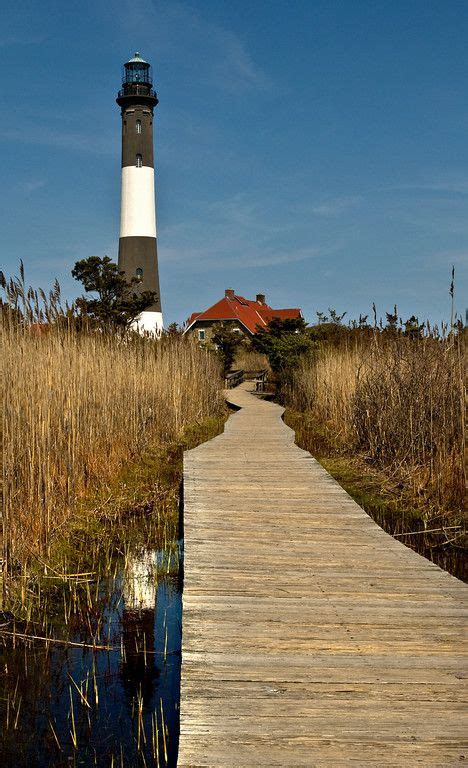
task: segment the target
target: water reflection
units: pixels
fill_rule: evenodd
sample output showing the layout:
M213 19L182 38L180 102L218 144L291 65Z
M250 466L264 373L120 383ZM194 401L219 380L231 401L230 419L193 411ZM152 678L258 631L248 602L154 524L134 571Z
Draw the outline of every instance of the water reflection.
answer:
M100 644L109 646L106 650L93 650L92 645L92 623L87 633L82 626L74 627L69 639L76 642L89 642L90 646L72 647L5 640L0 650L0 681L1 685L0 720L2 731L0 750L0 765L43 768L51 766L176 766L179 720L181 625L181 592L178 574L161 573L164 554L140 549L129 556L116 578L101 583L93 610L101 614ZM54 637L60 636L56 625Z
M362 504L365 511L376 521L378 525L408 547L414 550L464 582L468 582L468 561L465 548L448 542L445 535L425 529L423 521L416 520L412 517L407 518L404 513L381 508L368 504ZM442 530L437 524L429 526Z
M129 702L135 701L138 696L142 696L144 705L148 706L151 700L154 682L158 675L158 671L154 656L155 642L155 620L157 601L157 552L141 550L131 557L126 564L123 586L122 643L123 650L122 677Z

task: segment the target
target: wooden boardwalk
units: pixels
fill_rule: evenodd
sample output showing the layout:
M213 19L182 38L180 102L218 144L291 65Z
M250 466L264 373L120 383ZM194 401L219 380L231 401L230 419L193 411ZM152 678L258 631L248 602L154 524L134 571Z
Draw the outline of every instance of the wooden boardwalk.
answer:
M448 766L468 763L466 704L466 675L467 587L381 530L309 454L294 445L294 434L281 420L282 408L250 395L248 383L228 392L229 400L243 408L230 417L223 434L184 455L185 508L185 576L183 600L183 645L179 768L238 766Z

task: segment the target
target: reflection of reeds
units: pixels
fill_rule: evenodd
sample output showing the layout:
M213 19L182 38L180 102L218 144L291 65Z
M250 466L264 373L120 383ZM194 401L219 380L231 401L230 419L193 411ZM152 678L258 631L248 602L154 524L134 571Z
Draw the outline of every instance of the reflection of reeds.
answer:
M451 335L445 339L430 337L411 339L401 334L388 338L378 333L353 346L326 347L314 357L305 360L295 374L289 402L293 408L311 413L317 423L321 425L325 439L337 449L362 453L369 462L390 472L410 487L416 495L425 500L427 508L458 509L462 503L464 488L464 449L462 352L463 338Z
M24 289L19 281L16 305L21 312L0 307L0 342L2 350L3 530L3 560L11 569L27 562L31 556L46 556L54 536L63 533L68 521L82 499L99 491L112 481L125 464L152 446L162 446L179 437L184 429L220 412L220 372L216 358L188 339L170 335L158 341L136 336L121 337L117 334L77 330L75 322L57 307L58 297L50 297L46 310L36 308L37 295ZM37 325L45 316L54 322Z

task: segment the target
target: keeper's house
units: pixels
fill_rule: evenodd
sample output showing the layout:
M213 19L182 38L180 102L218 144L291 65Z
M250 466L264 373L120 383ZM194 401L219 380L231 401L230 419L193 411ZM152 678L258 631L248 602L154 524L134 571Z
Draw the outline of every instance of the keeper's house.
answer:
M279 309L273 309L266 302L265 295L258 293L255 300L250 300L238 295L231 289L226 289L224 297L205 311L192 313L187 322L185 333L194 333L200 341L210 341L213 327L221 323L232 326L234 330L249 338L255 335L259 329L267 327L273 318L284 319L293 319L302 318L302 313L299 308Z

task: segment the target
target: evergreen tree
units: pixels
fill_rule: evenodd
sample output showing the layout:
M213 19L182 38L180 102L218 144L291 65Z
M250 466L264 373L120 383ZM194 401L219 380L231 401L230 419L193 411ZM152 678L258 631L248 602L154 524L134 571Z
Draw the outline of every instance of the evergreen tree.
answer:
M80 297L76 301L76 305L82 316L89 319L100 327L117 327L127 330L140 314L151 306L155 301L156 293L152 291L138 291L139 279L133 278L128 282L116 264L108 257L93 256L76 262L71 275L82 284L86 293L97 293L97 298Z
M425 324L424 323L420 324L418 318L413 314L409 319L405 321L404 325L405 329L404 331L404 335L412 339L418 339L423 337Z
M225 373L229 372L233 363L237 347L242 341L242 335L238 332L233 330L231 326L221 323L213 327L212 341L216 348L216 350L223 363Z
M287 378L297 364L301 356L312 349L315 345L307 330L307 326L303 318L285 319L273 318L266 328L259 328L251 343L253 349L267 355L272 370L283 378Z

